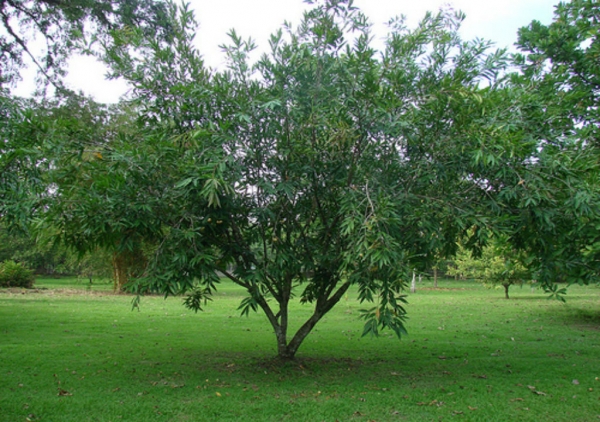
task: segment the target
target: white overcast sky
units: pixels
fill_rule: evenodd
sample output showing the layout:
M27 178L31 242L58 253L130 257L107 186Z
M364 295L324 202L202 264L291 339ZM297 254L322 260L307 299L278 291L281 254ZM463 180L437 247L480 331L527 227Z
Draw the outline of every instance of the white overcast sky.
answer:
M369 17L374 26L375 39L380 38L385 34L385 23L391 18L402 14L407 17L409 25L414 26L424 15L427 11L436 11L445 5L466 13L466 19L461 30L462 39L482 38L494 41L498 47L511 47L517 39L517 30L535 20L547 24L551 22L555 5L559 0L355 0L355 4ZM196 37L196 43L209 66L218 68L223 65L223 56L218 46L228 42L226 34L232 27L245 38L250 36L257 42L259 49L267 49L269 35L276 31L286 19L295 25L300 21L303 11L311 6L300 0L189 0L190 4L195 13L199 26ZM128 89L122 81L104 81L105 69L90 58L77 58L72 60L67 81L72 88L79 89L103 102L115 102ZM23 80L15 94L24 95L31 89L33 76L31 71L23 73Z

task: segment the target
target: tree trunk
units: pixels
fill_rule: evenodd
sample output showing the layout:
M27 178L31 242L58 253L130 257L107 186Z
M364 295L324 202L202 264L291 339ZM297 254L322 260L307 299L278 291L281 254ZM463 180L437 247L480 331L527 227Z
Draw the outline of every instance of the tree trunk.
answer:
M114 252L112 261L113 267L113 290L116 292L120 291L127 282L128 278L127 273L128 272L127 265L127 260L123 253Z
M509 299L509 290L510 284L503 284L505 291L505 298L508 299Z
M274 315L266 300L263 298L258 299L259 306L264 310L275 332L277 343L278 357L283 360L293 360L299 348L305 339L322 317L334 307L348 290L350 284L346 282L329 298L324 296L317 299L314 312L308 320L300 327L291 340L287 343L287 333L288 309L287 302L283 300L280 304L280 311L278 315Z
M113 288L115 292L123 291L124 286L128 283L130 276L137 276L142 273L147 261L140 247L138 246L132 251L126 251L114 252L112 261L113 267L113 273L114 279Z
M438 289L438 276L437 267L435 267L433 268L434 278L434 288Z
M411 293L416 293L416 276L414 271L413 270L413 275L411 285Z

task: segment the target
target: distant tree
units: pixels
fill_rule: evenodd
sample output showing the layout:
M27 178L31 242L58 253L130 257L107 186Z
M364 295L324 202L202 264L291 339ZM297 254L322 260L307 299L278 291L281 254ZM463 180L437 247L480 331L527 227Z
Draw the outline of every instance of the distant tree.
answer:
M11 231L3 230L0 236L0 241L5 241L0 249L0 257L4 260L9 259L23 264L28 268L32 269L36 274L48 275L63 274L67 272L65 265L71 254L66 247L60 245L42 244L38 243L34 237L18 231Z
M0 123L6 141L0 145L0 165L3 170L0 176L0 216L7 236L21 240L32 246L11 257L41 271L76 271L83 264L76 262L92 253L97 254L99 245L113 256L110 261L115 265L115 289L120 290L127 282L129 277L138 273L136 269L144 266L142 247L141 228L125 228L116 219L113 225L90 226L91 220L78 226L78 235L67 238L56 237L57 228L51 222L50 213L60 214L63 220L76 218L75 211L95 213L104 203L91 195L93 186L101 190L111 185L120 186L110 173L106 173L102 155L136 127L136 117L126 105L106 106L81 96L71 94L38 103L32 100L5 99L10 106L6 120ZM64 187L59 202L55 191L57 187ZM115 200L127 205L126 194ZM86 203L81 202L81 192L86 194ZM38 238L47 240L38 243Z
M484 247L480 256L474 257L472 252L464 248L460 248L453 261L453 265L449 268L449 274L458 276L462 278L473 279L490 287L501 286L504 288L505 298L509 299L509 287L516 284L521 285L525 282L531 279L531 274L523 264L524 256L514 249L504 240L495 239L488 246Z
M71 253L65 264L65 268L68 273L76 276L80 279L85 279L91 285L99 280L109 281L116 280L115 272L115 268L113 264L113 254L106 250L102 249L98 249L87 253L83 255L76 253Z

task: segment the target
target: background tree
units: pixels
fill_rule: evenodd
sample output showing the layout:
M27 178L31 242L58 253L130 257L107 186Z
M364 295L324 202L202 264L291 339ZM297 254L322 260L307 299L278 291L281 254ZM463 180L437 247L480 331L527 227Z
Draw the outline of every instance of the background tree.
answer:
M20 261L27 260L31 268L68 271L78 270L82 263L75 265L77 255L85 257L100 246L113 255L112 261L115 267L115 289L119 290L127 283L128 277L144 266L142 247L141 228L123 226L116 215L112 222L94 226L94 213L103 207L102 199L94 196L94 191L122 187L103 159L102 154L127 135L136 124L135 117L127 106L105 106L73 93L55 99L38 102L31 100L15 100L8 119L4 123L5 140L0 158L4 170L1 176L0 193L0 213L8 235L25 241L31 246L28 250L11 257ZM53 218L78 225L78 235L67 238L56 237L57 228L52 222ZM123 191L117 201L127 204L129 195L135 196L135 187L129 193ZM87 212L91 216L84 223L78 217ZM43 267L39 260L46 256ZM40 243L40 238L49 240ZM85 202L80 196L84 192Z
M501 286L504 288L505 298L509 299L509 287L516 284L521 285L525 282L531 279L531 274L523 264L524 256L510 246L505 239L496 239L483 249L480 256L474 257L471 251L463 248L460 248L449 270L449 275L456 275L462 278L473 279L490 287Z
M117 30L125 31L131 27L157 39L168 39L169 26L164 17L165 9L162 1L138 0L91 1L87 0L8 0L0 2L0 17L4 31L0 38L0 216L4 226L13 231L11 235L31 237L29 230L31 221L44 206L51 191L46 175L51 168L56 169L56 153L51 149L69 145L66 138L80 145L78 137L83 127L91 122L88 133L98 128L98 123L106 114L96 109L75 106L77 96L64 89L61 82L67 58L74 52L95 53L109 47L114 40L111 33ZM49 82L55 86L57 98L49 102L20 99L10 95L8 87L19 79L19 71L26 62L25 56L29 56L39 71L39 80L45 88ZM66 108L73 113L57 119L52 115ZM77 119L82 117L80 113L87 114L77 129ZM39 40L43 45L39 50Z
M49 275L65 273L67 270L66 262L70 259L70 254L66 247L62 247L59 245L45 244L37 243L35 237L26 232L15 230L10 230L3 226L0 230L0 261L12 260L23 264L28 268L32 269L37 274Z
M121 144L136 144L131 134L135 132L136 120L133 110L124 105L118 106L103 106L83 97L73 96L69 102L57 104L47 109L48 117L54 128L51 135L43 143L48 155L54 157L53 166L44 175L47 184L59 188L43 200L45 214L37 220L36 229L39 233L75 250L85 259L87 268L98 267L88 256L93 253L99 253L99 248L111 254L114 271L115 290L122 290L131 276L140 275L145 265L144 242L156 238L156 233L146 228L156 219L143 214L143 210L151 207L147 197L144 204L140 203L139 189L144 189L134 180L125 180L122 173L122 165L129 166L126 156L120 159L111 159L111 151L120 150L122 155L127 153ZM136 203L142 215L133 213ZM62 226L55 225L53 221L60 221ZM62 235L56 235L56 231L61 231Z

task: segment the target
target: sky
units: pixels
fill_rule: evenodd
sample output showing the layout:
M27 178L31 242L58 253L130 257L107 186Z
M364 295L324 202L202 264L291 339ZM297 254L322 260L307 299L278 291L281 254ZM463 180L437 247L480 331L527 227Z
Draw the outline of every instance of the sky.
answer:
M394 16L405 15L409 26L414 27L427 11L436 11L445 5L462 11L467 15L460 32L464 39L482 38L495 42L498 47L512 47L516 41L518 29L529 24L533 20L538 20L544 24L551 23L555 4L560 0L355 0L354 4L369 17L374 26L375 42L386 34L385 23ZM294 25L300 22L303 11L311 6L300 0L188 0L199 24L195 41L208 66L219 69L224 66L224 57L218 46L228 42L227 32L233 27L243 38L252 37L256 42L259 50L267 48L269 36L279 28L284 21L289 21ZM92 58L76 57L71 60L67 82L71 88L78 89L102 102L115 102L128 90L124 81L106 81L104 77L106 69ZM34 70L23 72L23 81L14 93L26 96L32 89Z

